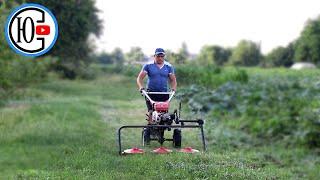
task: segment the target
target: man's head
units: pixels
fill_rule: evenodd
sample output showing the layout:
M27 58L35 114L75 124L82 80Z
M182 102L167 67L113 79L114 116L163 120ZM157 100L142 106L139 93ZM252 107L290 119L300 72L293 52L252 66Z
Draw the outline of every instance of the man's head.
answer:
M162 48L158 48L155 50L154 59L155 57L155 62L158 64L162 64L164 62L165 52Z

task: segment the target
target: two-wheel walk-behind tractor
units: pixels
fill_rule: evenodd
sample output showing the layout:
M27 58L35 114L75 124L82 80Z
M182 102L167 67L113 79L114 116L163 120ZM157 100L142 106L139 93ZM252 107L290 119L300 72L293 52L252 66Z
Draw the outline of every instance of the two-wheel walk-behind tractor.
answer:
M203 147L203 151L205 151L206 147L203 126L204 122L202 119L190 120L186 120L180 119L181 109L181 103L179 103L179 108L172 113L169 113L170 102L173 97L175 93L174 91L170 92L147 92L144 90L142 90L142 95L146 97L150 102L152 106L152 113L151 122L147 125L127 125L123 126L118 129L118 135L119 155L126 154L144 153L144 150L137 148L128 149L124 151L122 150L121 137L121 131L124 129L133 128L142 129L142 146L150 145L150 141L158 141L160 144L162 146L165 141L173 141L173 147L179 149L178 152L199 152L189 147L181 149L182 135L181 129L186 128L199 128L201 131L201 138ZM169 99L163 102L154 101L149 97L153 94L162 95L169 95ZM171 152L171 150L161 147L152 152L161 153ZM165 131L171 131L173 128L173 132L172 139L165 138L164 135Z

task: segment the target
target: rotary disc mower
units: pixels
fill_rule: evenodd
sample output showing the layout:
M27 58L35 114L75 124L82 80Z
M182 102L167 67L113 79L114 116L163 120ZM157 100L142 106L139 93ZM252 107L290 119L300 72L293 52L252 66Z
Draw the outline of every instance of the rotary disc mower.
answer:
M141 154L145 152L144 150L139 148L135 147L131 149L122 150L121 135L122 130L132 128L138 129L142 129L142 133L141 138L143 147L149 145L151 141L157 141L162 146L154 150L152 152L161 154L166 153L172 152L172 150L162 147L163 143L166 141L171 141L174 148L178 148L177 152L194 153L200 151L190 148L192 147L181 148L182 136L182 129L187 128L199 128L201 132L201 136L203 151L206 151L206 146L204 132L203 127L204 121L201 119L188 120L180 118L181 110L181 103L179 103L179 108L173 111L173 113L169 113L170 100L174 97L175 92L148 92L142 89L142 95L146 97L150 102L152 106L152 113L151 122L147 125L127 125L123 126L118 129L118 139L119 153L120 155L127 154ZM169 95L169 99L163 102L154 101L150 98L149 94L165 95ZM172 131L173 129L172 138L165 138L164 134L167 131ZM149 117L146 118L149 119Z

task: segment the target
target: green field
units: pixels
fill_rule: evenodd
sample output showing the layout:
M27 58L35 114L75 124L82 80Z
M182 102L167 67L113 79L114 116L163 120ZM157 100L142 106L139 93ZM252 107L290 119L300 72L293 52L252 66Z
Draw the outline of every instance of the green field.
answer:
M148 153L143 155L125 156L118 156L116 131L120 126L130 124L145 124L145 102L136 89L135 78L126 76L105 74L92 81L77 80L71 81L50 77L47 82L33 85L23 91L23 95L18 98L10 99L0 110L0 179L319 179L320 159L316 151L300 146L287 146L280 143L258 143L238 145L234 145L243 141L237 141L234 137L247 138L254 141L260 141L246 132L233 129L229 125L227 129L223 124L210 123L210 119L206 119L205 131L207 134L208 152L196 154L186 154L174 153L166 155L159 155ZM191 145L196 148L201 149L198 132L189 130L184 132L183 146ZM141 146L140 139L141 132L129 131L124 134L125 147ZM184 106L184 116L191 117L195 116L188 112L188 107ZM261 73L256 70L251 73L272 74L264 71ZM160 146L154 143L148 150ZM167 142L166 146L172 146Z

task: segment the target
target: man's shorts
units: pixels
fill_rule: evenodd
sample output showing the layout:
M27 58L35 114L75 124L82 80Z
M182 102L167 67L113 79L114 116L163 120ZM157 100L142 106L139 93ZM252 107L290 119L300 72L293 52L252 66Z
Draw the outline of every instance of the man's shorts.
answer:
M168 100L169 98L169 94L148 94L150 98L154 101L160 102L164 102ZM144 99L146 99L146 103L148 110L148 112L152 111L152 105L150 101L146 98Z

